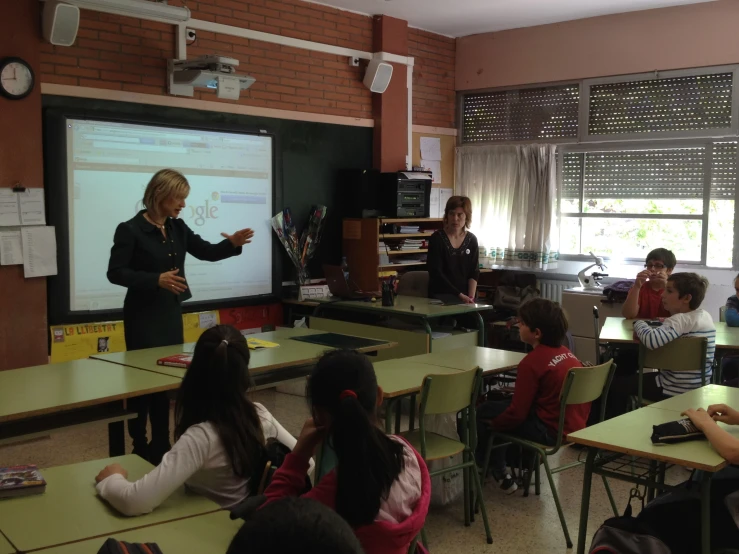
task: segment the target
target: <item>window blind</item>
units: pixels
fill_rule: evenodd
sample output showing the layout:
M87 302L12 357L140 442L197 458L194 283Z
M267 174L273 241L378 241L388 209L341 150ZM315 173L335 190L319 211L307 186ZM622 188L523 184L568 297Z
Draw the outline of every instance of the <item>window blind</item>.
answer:
M565 85L515 90L479 93L465 95L463 102L463 120L462 143L536 140L558 138L578 137L579 84Z
M721 129L731 128L733 75L728 72L723 73L589 85L589 107L588 134L592 136L605 136Z
M737 142L722 142L713 144L712 161L712 171L711 198L717 200L735 200L737 180Z

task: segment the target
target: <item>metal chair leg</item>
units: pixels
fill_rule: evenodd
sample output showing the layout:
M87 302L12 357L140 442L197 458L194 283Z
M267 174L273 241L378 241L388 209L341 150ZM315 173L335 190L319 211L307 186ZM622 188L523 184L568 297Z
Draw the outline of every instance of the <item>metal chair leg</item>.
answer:
M573 544L570 537L565 518L557 491L554 483L552 474L548 462L546 455L543 460L546 473L554 499L563 531L565 536L567 547L572 548Z
M477 494L481 500L479 503L482 514L483 521L485 529L487 541L488 544L493 544L493 539L491 533L485 505L482 499L482 495L483 493L480 478L477 471L471 471L472 479L474 483L477 490Z
M535 474L535 493L538 497L541 491L541 456L537 452L535 460L535 466L534 470Z
M608 497L611 505L614 516L618 517L620 515L611 490L608 482L605 476L602 476L602 478L606 491Z

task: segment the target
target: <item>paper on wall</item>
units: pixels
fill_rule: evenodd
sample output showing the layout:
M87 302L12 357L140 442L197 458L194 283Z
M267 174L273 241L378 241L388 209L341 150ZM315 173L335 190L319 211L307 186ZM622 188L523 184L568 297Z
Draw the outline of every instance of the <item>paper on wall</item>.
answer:
M45 215L44 190L40 188L28 188L23 192L18 193L20 216L22 225L46 225Z
M449 188L440 188L440 207L441 217L443 216L446 205L449 200L453 194L453 189Z
M0 191L0 226L18 226L21 224L18 204L18 195L11 188L2 188Z
M0 231L0 265L19 265L23 264L23 255L21 239L21 233L20 229Z
M57 256L55 230L54 226L35 226L21 228L21 235L23 254L24 276L28 278L57 275Z
M428 169L432 172L432 183L437 184L441 184L441 162L439 161L422 159L420 164L424 167Z
M440 202L440 188L436 187L432 187L431 190L429 218L438 218L442 217L441 215Z
M420 137L421 159L432 161L441 161L440 138L434 137Z
M203 329L207 329L216 326L218 323L216 319L216 315L215 312L203 312L198 315L199 319L199 327Z

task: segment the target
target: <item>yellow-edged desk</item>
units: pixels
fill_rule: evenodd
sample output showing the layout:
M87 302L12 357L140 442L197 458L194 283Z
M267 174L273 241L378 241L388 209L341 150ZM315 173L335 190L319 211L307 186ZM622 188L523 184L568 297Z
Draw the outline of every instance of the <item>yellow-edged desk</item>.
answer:
M608 317L605 321L600 333L599 338L602 343L638 343L637 339L634 336L633 323L638 320L615 317ZM716 349L735 350L739 349L739 328L732 327L728 327L725 322L714 322L716 329Z
M91 461L41 470L48 484L44 494L0 500L0 529L14 547L21 552L35 551L99 537L98 549L109 535L117 537L123 532L182 519L188 525L195 521L185 518L221 511L217 504L202 496L186 492L183 486L151 513L135 517L126 517L117 512L96 495L94 478L101 469L111 463L118 462L129 471L129 480L137 480L154 467L134 454L115 458ZM207 549L201 552L225 552L225 550ZM68 550L73 553L81 550Z
M669 445L655 445L651 443L652 426L681 419L678 411L657 408L653 405L627 413L568 435L568 441L588 446L583 483L580 523L578 537L577 554L584 554L588 519L592 474L596 473L607 477L663 489L669 488L651 474L639 475L630 473L630 462L616 460L609 453L615 453L662 463L680 465L688 468L701 470L701 498L702 554L710 554L710 481L714 473L726 467L729 463L716 453L707 441L694 441ZM727 426L725 428L739 438L739 428ZM605 451L604 456L596 457L601 450Z
M304 342L290 339L296 337L321 334L321 332L305 328L283 328L273 331L255 334L247 336L277 343L277 347L250 350L250 373L256 385L264 385L306 376L312 367L325 352L334 349L329 346ZM192 351L195 345L189 344L97 355L93 359L175 377L181 380L186 370L182 368L157 365L157 360L165 357ZM377 341L377 344L357 349L361 352L371 354L380 350L394 347L395 343L387 341Z
M730 387L714 384L710 384L693 390L649 405L650 408L666 410L677 412L678 416L674 419L679 419L679 414L690 408L701 408L706 409L713 404L725 404L739 410L739 389L734 387Z
M320 301L309 321L311 328L337 332L342 330L356 335L384 339L394 336L401 346L390 354L397 354L397 357L428 353L435 349L444 350L476 345L485 346L485 330L481 312L495 309L491 305L479 304L471 305L459 304L443 305L433 299L398 295L393 306L383 306L379 297L375 302L360 300L336 300ZM451 318L465 315L474 316L477 324L477 334L455 331L448 335L442 337L432 331L430 322L444 318ZM372 324L332 319L327 315L336 316L346 315L350 318L356 316L368 316L373 320L382 320L390 317L408 321L418 325L419 333L408 330L391 328ZM432 350L432 344L437 346Z
M224 510L217 512L112 534L113 539L130 543L156 543L164 554L205 554L209 553L222 554L226 552L233 537L243 524L242 520L231 520L229 512ZM96 538L43 550L38 554L97 554L107 537Z
M166 375L151 373L123 366L114 366L97 360L85 359L67 362L0 371L0 444L22 437L29 438L45 435L52 430L97 422L108 422L110 455L119 455L125 453L124 432L124 420L137 416L124 409L125 399L179 388L180 380Z

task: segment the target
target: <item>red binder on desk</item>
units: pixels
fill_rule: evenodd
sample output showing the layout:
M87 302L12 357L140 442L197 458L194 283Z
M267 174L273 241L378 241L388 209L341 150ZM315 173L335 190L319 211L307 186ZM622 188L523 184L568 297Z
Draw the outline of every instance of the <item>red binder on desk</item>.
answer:
M162 358L157 360L157 365L183 368L187 368L191 365L193 354L178 354Z

